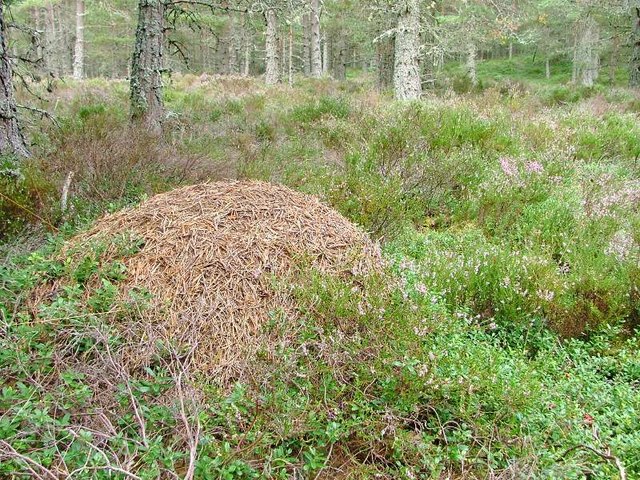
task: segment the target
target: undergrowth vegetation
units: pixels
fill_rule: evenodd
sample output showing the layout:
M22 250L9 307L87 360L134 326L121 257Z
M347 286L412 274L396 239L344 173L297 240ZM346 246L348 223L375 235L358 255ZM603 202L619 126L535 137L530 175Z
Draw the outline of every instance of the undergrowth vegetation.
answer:
M256 81L187 76L174 79L165 96L171 114L162 143L128 125L124 83L95 81L57 85L53 93L57 125L39 121L33 128L35 158L23 166L5 158L0 165L0 233L5 241L0 278L0 456L0 477L21 473L86 478L154 478L171 473L207 478L609 478L640 477L640 355L636 329L640 323L640 128L637 96L628 91L577 90L557 85L521 87L501 84L476 94L434 96L417 103L399 104L370 91L359 79L342 85L325 80L267 90ZM294 282L303 320L293 341L281 345L276 360L255 359L263 379L223 392L205 378L187 378L175 369L185 358L168 348L167 358L138 372L118 369L119 334L105 318L135 314L144 304L145 292L124 306L116 302L118 283L127 273L120 264L101 264L98 253L75 265L59 256L61 241L100 215L179 185L214 179L239 177L271 180L317 195L382 242L389 270L358 290L307 271ZM32 292L45 281L65 277L65 291L34 306ZM25 228L48 232L37 251L24 243ZM71 171L70 208L62 212L59 192ZM86 302L81 294L89 277L102 286ZM111 394L111 411L100 411L98 397ZM269 329L291 328L275 314Z

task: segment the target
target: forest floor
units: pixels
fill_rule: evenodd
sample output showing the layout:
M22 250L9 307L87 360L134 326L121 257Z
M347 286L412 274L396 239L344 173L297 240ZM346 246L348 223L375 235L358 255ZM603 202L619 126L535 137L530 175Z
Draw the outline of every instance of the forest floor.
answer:
M61 83L44 95L57 123L35 118L28 129L35 157L22 167L6 159L0 169L0 232L4 237L0 283L0 476L72 474L79 478L153 478L191 475L192 464L197 478L640 478L640 316L640 96L622 88L575 89L567 86L501 82L481 92L428 94L420 103L401 104L373 91L365 80L300 82L296 87L265 88L257 79L183 76L173 78L164 95L170 114L163 142L128 124L126 82L98 80ZM102 213L119 209L176 186L223 178L251 178L276 182L316 195L380 241L388 264L387 287L366 295L322 278L310 278L298 295L305 316L297 338L279 353L266 382L220 391L203 379L193 379L201 393L197 402L168 403L167 392L182 388L178 378L160 364L122 382L119 400L122 413L100 431L82 427L81 415L106 415L88 408L99 393L79 371L54 369L61 355L81 358L85 351L119 348L95 306L81 305L82 278L95 274L106 281L99 294L100 311L109 311L118 276L104 265L85 263L82 274L56 259L64 239L86 228ZM57 300L33 307L28 293L45 279L62 275L75 280ZM338 320L358 324L358 335L328 335ZM72 171L70 210L60 211L60 188ZM362 311L362 302L379 307ZM97 341L94 331L108 332ZM40 321L31 320L36 307Z

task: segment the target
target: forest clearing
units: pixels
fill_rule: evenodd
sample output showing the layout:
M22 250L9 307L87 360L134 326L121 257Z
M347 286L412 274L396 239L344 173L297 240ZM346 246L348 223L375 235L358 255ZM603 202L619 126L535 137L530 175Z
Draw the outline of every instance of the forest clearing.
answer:
M292 0L217 2L146 0L23 0L1 4L0 129L0 478L245 479L640 479L640 6L636 2L468 0L456 2Z

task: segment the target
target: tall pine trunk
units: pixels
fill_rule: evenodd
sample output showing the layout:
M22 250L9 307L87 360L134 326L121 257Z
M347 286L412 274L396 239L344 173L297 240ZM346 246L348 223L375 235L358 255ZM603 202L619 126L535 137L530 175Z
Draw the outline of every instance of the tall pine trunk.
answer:
M281 39L281 74L280 78L284 80L287 70L286 71L287 66L286 61L287 63L287 42L284 36Z
M395 37L380 39L376 44L377 83L377 87L379 91L384 91L393 85L393 73L395 44ZM344 62L340 64L344 66Z
M162 95L163 52L165 5L164 0L139 0L139 12L134 51L132 61L130 86L131 114L133 120L141 122L148 130L160 134L165 113Z
M266 40L265 44L266 54L266 62L265 83L268 85L274 85L278 83L280 79L278 51L277 18L275 10L270 9L265 12L267 28L266 26Z
M243 71L242 76L247 77L251 76L250 75L251 53L251 45L248 39L245 39L244 52L244 56Z
M322 75L322 61L321 44L320 21L320 0L311 0L311 76L315 78L320 78Z
M45 44L46 55L45 56L47 63L47 69L56 76L60 75L59 61L60 63L59 54L58 41L56 27L55 13L52 0L48 0L46 5L45 22L46 30L45 35L46 39Z
M577 44L575 55L575 65L576 79L579 78L581 85L588 87L592 87L597 79L599 72L599 57L598 53L599 35L599 28L596 22L592 18L588 17L583 22Z
M0 2L0 154L5 155L16 155L22 157L29 157L30 153L20 129L17 113L17 109L12 79L12 73L11 60L7 49L6 34L6 25L4 19L3 7L4 2Z
M422 90L418 59L419 54L420 26L420 9L419 0L406 0L402 5L399 13L396 33L394 75L394 88L395 98L402 100L410 100L419 98Z
M309 76L311 72L311 65L310 61L311 55L310 56L311 34L310 18L309 14L305 14L302 18L303 38L303 50L302 54L303 58L303 72L305 76Z
M76 0L76 32L73 67L73 79L82 79L84 75L84 31L85 27L84 23L85 9L85 4L84 0Z
M294 44L293 40L294 36L293 28L293 24L289 24L289 39L288 62L288 82L290 87L293 87L294 80L293 59L293 52Z
M40 21L40 15L39 8L33 7L31 10L31 15L32 19L35 29L35 33L34 38L36 39L35 48L36 58L36 62L40 65L44 63L43 53L43 43L41 38L42 28Z
M620 46L620 39L617 35L613 35L612 42L611 54L609 64L609 81L611 86L615 85L619 54Z
M322 67L322 72L325 76L329 74L330 66L330 58L331 60L330 51L330 44L327 36L325 35L323 40L323 44Z
M630 69L630 86L636 88L640 88L640 1L636 0L632 10L633 25L632 36L632 49L633 47Z
M346 79L346 63L347 61L346 56L347 54L344 34L341 30L337 35L337 41L335 46L337 51L334 59L333 66L333 74L336 80L340 80L341 81Z
M251 58L252 40L251 32L250 32L248 24L248 19L245 14L243 18L243 43L244 51L243 70L242 75L245 77L249 77L250 73Z

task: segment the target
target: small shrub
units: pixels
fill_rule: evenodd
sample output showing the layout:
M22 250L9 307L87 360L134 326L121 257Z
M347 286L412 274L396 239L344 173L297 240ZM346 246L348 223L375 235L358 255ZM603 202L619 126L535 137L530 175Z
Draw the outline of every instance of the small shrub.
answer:
M336 118L346 118L350 113L350 107L346 99L325 96L312 103L297 107L290 114L291 120L299 124L306 124L314 122L325 116L330 116Z
M50 179L45 178L39 168L30 161L5 156L0 158L0 239L6 239L17 233L29 223L34 222L40 222L42 218L49 223L55 222L57 194L56 190Z
M197 157L180 154L177 150L154 135L121 119L119 113L100 108L94 109L79 124L70 118L59 131L53 132L52 140L56 150L42 162L43 166L60 184L68 172L73 172L72 196L75 208L82 210L90 209L97 203L104 205L109 203L124 204L135 201L143 196L162 191L189 178L196 178L200 173Z

